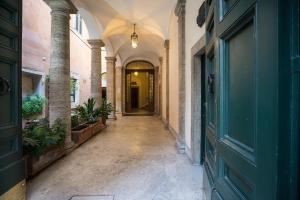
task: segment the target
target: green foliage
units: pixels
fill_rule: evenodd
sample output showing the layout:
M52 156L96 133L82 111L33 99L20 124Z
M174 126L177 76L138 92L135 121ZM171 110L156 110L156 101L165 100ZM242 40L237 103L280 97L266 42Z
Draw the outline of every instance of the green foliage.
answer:
M95 105L95 99L91 98L89 98L87 102L82 106L78 106L76 109L76 111L80 119L80 121L85 122L91 123L97 121L97 120L100 116L99 108L94 109Z
M107 119L111 112L115 110L114 109L111 103L107 103L107 100L106 99L102 99L101 104L99 110L99 112L100 116Z
M33 118L40 114L42 114L45 103L45 98L38 95L32 95L34 96L29 96L24 99L22 103L22 118L24 119L28 119Z
M77 90L77 86L78 88L77 84L77 80L72 78L70 80L70 89L71 91L76 90Z
M61 119L57 119L54 123L52 127L50 128L47 120L41 120L37 122L33 122L28 125L23 131L23 140L25 152L26 152L31 155L34 156L38 157L44 153L50 148L56 146L62 145L64 143L66 134L66 124L62 122L62 120Z
M78 126L79 126L80 122L78 114L75 114L71 116L71 127L74 128Z

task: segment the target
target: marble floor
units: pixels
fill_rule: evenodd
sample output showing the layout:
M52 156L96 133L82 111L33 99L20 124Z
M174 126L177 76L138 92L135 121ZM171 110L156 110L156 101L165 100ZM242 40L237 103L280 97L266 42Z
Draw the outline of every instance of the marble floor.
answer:
M202 185L202 168L199 166L192 166L189 161L186 155L178 154L174 146L174 139L169 131L165 130L161 122L158 118L149 116L139 117L119 117L117 121L108 121L108 128L104 131L94 137L67 156L58 161L46 169L33 179L28 182L28 200L140 200L204 200Z

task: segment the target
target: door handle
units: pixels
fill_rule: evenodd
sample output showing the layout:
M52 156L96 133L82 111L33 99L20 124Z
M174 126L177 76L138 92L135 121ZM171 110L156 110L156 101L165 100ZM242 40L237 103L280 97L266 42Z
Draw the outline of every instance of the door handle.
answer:
M8 80L2 77L0 77L0 96L3 96L8 94L11 90L10 84Z

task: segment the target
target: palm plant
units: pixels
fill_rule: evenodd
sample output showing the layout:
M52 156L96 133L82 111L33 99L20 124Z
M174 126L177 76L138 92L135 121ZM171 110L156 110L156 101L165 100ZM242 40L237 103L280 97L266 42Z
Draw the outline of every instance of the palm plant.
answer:
M106 99L102 99L100 108L99 109L100 116L105 119L108 119L108 117L113 110L114 112L114 109L111 103L108 103Z
M95 109L95 106L96 102L94 98L89 98L87 102L82 106L78 106L76 109L77 112L80 118L80 120L85 122L92 123L97 121L100 115L99 107Z

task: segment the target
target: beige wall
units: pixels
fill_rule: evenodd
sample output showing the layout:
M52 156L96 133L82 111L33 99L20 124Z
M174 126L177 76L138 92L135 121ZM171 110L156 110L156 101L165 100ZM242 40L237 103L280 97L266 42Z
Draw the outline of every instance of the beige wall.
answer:
M170 33L169 37L170 41L170 47L169 52L170 56L169 81L169 111L170 109L169 122L170 125L178 134L179 130L179 114L178 116L179 106L178 102L179 98L179 86L178 79L179 75L178 73L179 69L178 62L178 27L177 18L174 13L171 18L170 25Z
M198 10L202 4L203 0L198 0L200 1L187 1L186 4L186 18L185 22L186 26L186 61L185 59L186 67L186 101L185 126L186 144L188 148L191 148L191 94L191 82L192 78L191 73L191 50L198 40L202 37L205 32L204 25L201 29L198 25L197 26L196 19L198 15Z
M50 9L43 0L27 0L23 2L23 48L22 50L23 68L29 69L49 75L51 40L51 20ZM80 78L80 99L79 103L81 104L89 98L90 94L90 81L91 59L91 50L86 41L88 33L84 22L83 25L83 34L79 35L72 27L74 16L71 16L70 27L70 54L71 74L75 75ZM30 83L25 77L23 84L24 91L29 91Z
M185 23L186 27L186 44L185 42L186 58L185 63L186 70L185 75L186 73L186 102L185 125L185 139L187 147L190 148L191 146L191 81L191 56L191 50L198 40L203 36L204 32L204 28L199 28L196 22L196 19L198 15L198 11L203 1L203 0L198 1L186 1L186 19ZM170 20L170 29L169 33L170 47L170 81L169 79L170 87L170 103L169 101L170 109L170 125L177 133L179 128L178 125L179 124L178 117L179 104L178 100L179 96L178 89L179 91L178 84L178 27L177 18L173 13ZM163 77L163 85L162 83L163 96L162 100L163 106L163 117L166 118L166 97L165 93L166 89L166 75L165 56L164 54Z

